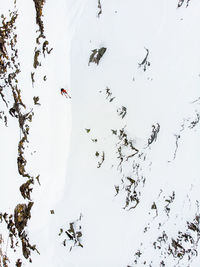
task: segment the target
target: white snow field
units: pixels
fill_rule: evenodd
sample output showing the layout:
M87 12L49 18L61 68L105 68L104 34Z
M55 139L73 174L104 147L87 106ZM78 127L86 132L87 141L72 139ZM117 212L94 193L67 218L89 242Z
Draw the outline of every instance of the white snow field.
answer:
M33 0L17 0L15 5L13 0L1 1L1 13L8 19L9 11L17 10L18 16L12 31L16 33L17 60L20 64L20 72L14 86L3 87L5 80L3 75L12 71L3 72L2 58L7 61L12 52L10 39L4 36L3 19L1 17L0 40L7 40L0 47L1 88L7 103L0 96L0 132L1 148L0 152L1 166L0 193L0 267L28 266L39 267L156 267L161 266L200 267L200 235L200 166L199 162L200 132L200 0L61 0L55 1ZM30 197L26 194L20 193L19 187L27 181L31 183ZM18 87L21 97L25 107L13 97ZM19 211L19 204L31 205L35 202L30 210ZM66 89L71 97L67 98L59 92L61 88ZM9 111L13 106L18 116L13 116ZM32 121L26 118L26 114L33 114ZM4 45L7 50L7 58L2 51ZM20 118L25 118L25 124L20 124ZM33 97L37 97L39 102L34 104ZM4 122L4 115L7 115L7 127ZM35 9L35 3L41 6ZM29 127L28 133L23 131Z

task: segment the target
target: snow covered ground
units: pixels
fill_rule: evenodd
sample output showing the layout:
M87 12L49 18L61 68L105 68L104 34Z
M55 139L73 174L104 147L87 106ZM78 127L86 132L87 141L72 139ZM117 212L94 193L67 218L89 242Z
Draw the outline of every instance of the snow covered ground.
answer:
M1 98L0 106L7 116L7 127L1 122L1 147L0 212L13 214L17 235L18 244L13 250L11 240L8 236L13 231L2 218L0 233L4 242L0 244L1 265L5 267L1 253L9 258L8 266L88 267L183 266L199 267L200 212L199 201L200 184L199 180L200 114L200 55L199 18L200 4L198 0L183 1L151 0L109 0L72 0L46 1L42 7L44 34L35 42L42 29L41 24L37 23L34 1L20 0L15 4L18 15L16 22L17 44L21 72L17 76L22 100L26 108L20 106L18 116L34 112L31 122L25 121L29 126L28 141L23 143L24 149L18 150L25 125L20 129L19 118L12 117L9 111L13 104L13 89L9 87L3 91L8 107ZM32 248L30 256L25 259L22 253L23 237L14 214L17 205L32 202L34 202L24 231L27 235L32 246L35 244L39 254ZM24 198L20 193L19 186L33 178L31 198ZM23 151L26 162L25 170L31 177L19 175L19 151ZM8 18L8 9L14 10L14 2L10 0L6 4L2 1L2 13ZM67 89L72 98L68 99L60 94L61 87ZM39 97L40 106L32 101L35 96ZM35 68L36 58L41 63ZM5 44L9 53L9 44Z

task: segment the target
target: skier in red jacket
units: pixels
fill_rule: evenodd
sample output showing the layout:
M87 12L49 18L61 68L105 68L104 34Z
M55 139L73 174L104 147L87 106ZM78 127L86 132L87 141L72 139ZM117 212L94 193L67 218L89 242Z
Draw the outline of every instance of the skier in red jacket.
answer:
M61 94L65 96L67 98L72 98L70 96L64 88L61 88Z

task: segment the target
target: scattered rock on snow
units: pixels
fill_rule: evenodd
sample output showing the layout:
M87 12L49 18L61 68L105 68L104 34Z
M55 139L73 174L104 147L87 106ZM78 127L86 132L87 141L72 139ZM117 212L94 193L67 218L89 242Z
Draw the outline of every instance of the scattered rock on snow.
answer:
M92 50L92 54L90 56L88 65L90 65L90 63L96 63L98 65L100 60L104 54L106 52L107 48L103 47L99 49L96 49Z

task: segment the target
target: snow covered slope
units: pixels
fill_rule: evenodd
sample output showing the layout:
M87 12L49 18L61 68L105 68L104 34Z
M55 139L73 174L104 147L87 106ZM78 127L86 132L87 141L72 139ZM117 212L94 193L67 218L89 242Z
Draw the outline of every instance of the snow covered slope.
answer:
M199 208L200 172L199 156L200 138L200 94L199 90L200 78L200 37L198 33L200 22L200 2L196 0L109 0L74 0L44 1L40 0L28 1L17 1L16 5L10 0L2 12L8 20L8 9L16 10L18 16L15 23L11 20L11 34L17 32L16 45L19 54L14 59L21 64L17 68L12 60L12 36L8 37L4 36L5 42L1 48L8 51L1 54L1 59L11 61L15 70L19 68L21 72L8 76L13 68L4 70L1 75L2 85L8 80L1 101L2 118L8 125L1 124L1 146L2 178L0 184L1 210L0 266L96 267L177 266L199 267L200 212ZM60 94L61 87L67 89L72 98L68 99ZM2 23L1 37L6 26ZM7 122L2 116L7 115Z

